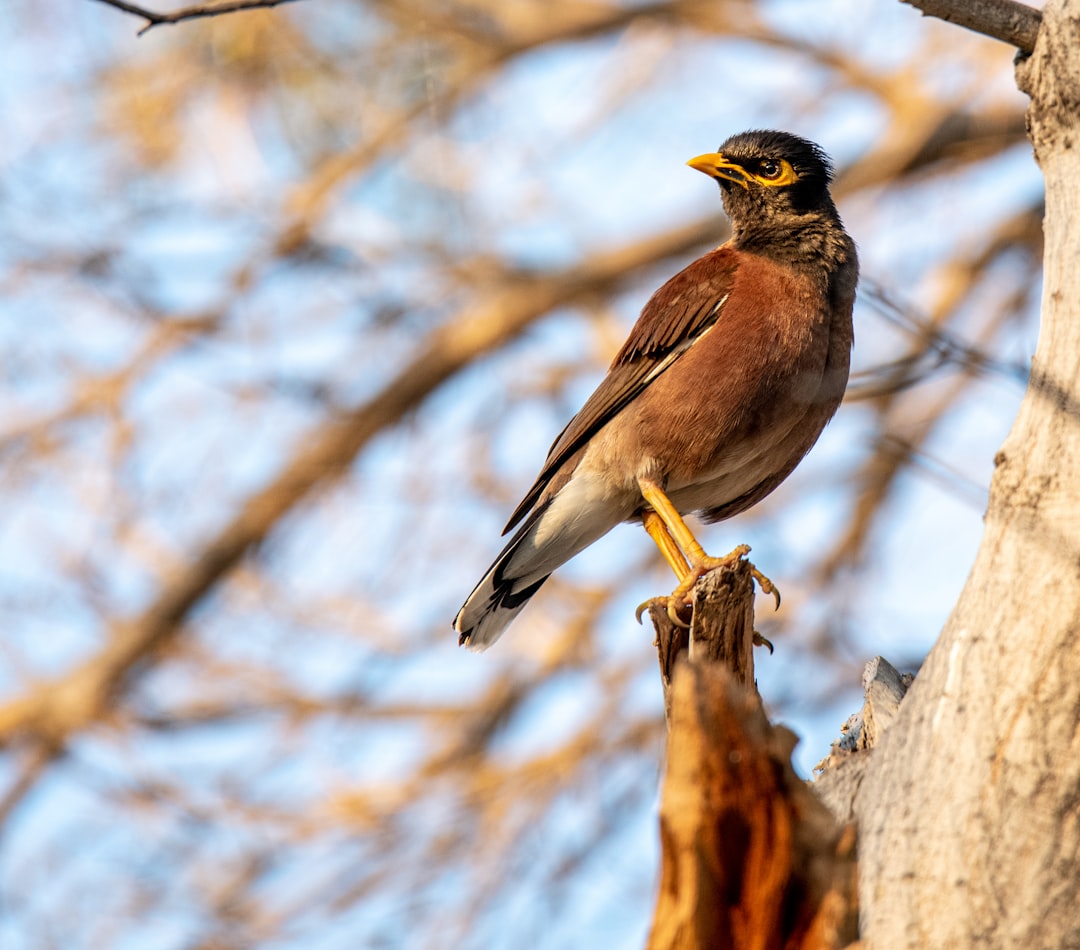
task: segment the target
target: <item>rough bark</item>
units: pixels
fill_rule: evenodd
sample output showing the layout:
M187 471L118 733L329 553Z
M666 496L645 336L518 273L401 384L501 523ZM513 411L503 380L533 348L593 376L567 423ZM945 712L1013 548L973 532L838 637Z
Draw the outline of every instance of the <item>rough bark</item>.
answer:
M886 730L896 719L903 699L913 680L912 674L901 674L880 656L867 663L863 676L864 704L860 712L851 716L843 728L843 734L833 745L829 755L814 768L819 775L813 787L818 797L829 809L838 822L847 823L855 820L854 804L870 760L870 751L878 745Z
M847 946L856 934L854 831L841 829L789 764L795 740L790 731L769 725L756 694L739 686L725 668L715 663L691 663L684 659L677 666L674 681L666 776L660 818L662 857L660 890L649 950L676 948L831 948Z
M1074 0L1050 0L1032 57L1018 66L1018 83L1031 97L1029 123L1036 156L1046 178L1045 259L1042 324L1029 387L1017 419L996 460L983 543L960 600L891 727L872 756L855 802L860 834L860 885L863 939L872 948L1080 947L1080 635L1080 207L1080 5Z
M654 606L649 611L657 636L656 640L667 719L670 727L673 680L677 659L686 654L691 662L708 662L720 664L730 672L737 684L756 693L753 658L754 635L754 585L749 562L740 561L730 570L714 571L704 576L695 587L693 610L689 629L673 623L663 608Z

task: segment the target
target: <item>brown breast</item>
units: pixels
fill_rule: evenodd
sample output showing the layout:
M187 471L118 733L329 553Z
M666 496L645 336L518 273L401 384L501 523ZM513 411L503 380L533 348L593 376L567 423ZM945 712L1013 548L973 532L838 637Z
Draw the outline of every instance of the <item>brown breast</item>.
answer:
M674 504L683 512L702 511L709 520L729 517L747 508L776 488L812 446L840 403L847 380L852 338L853 278L830 287L821 272L779 267L763 258L743 253L730 299L721 319L611 423L603 434L605 468L629 489L638 476L647 475L665 485Z

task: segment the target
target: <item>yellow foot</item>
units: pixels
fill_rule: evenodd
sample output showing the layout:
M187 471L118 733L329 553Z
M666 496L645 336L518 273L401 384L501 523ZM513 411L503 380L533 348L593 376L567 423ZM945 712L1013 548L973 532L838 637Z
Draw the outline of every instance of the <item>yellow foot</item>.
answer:
M690 574L679 586L673 594L680 592L683 587L687 586L687 594L691 590L701 576L713 570L730 566L750 553L750 545L743 544L738 546L727 555L720 558L705 556L697 560L694 564ZM762 592L773 596L775 600L775 609L779 609L781 602L781 597L778 589L769 578L759 571L756 566L748 562L752 577Z
M727 555L719 558L707 556L697 558L689 571L670 596L650 598L638 606L635 616L639 623L644 612L655 606L664 606L671 621L678 626L686 628L690 625L681 619L680 612L692 603L691 592L699 579L711 571L731 566L751 552L749 545L743 544L738 546ZM776 609L780 608L781 598L778 588L750 562L751 576L757 583L760 590L764 593L774 595ZM772 644L755 633L755 645L767 645L772 653Z
M781 603L781 596L779 590L769 578L763 574L751 563L750 565L751 575L757 583L761 593L770 594L774 597L775 603L775 610L779 610ZM766 639L765 644L770 647L770 653L773 651L771 646Z

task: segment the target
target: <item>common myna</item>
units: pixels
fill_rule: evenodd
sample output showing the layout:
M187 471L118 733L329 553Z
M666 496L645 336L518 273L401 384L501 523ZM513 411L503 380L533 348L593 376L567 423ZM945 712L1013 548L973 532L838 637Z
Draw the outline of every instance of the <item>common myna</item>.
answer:
M623 521L641 522L680 581L666 604L676 619L698 577L749 552L743 545L723 558L708 558L681 516L695 511L710 523L744 512L776 488L808 452L839 405L847 383L853 335L852 312L858 273L856 246L846 232L829 193L832 165L818 145L779 131L750 131L730 137L716 153L699 155L686 164L718 180L724 207L732 222L732 238L671 278L651 297L601 383L555 441L535 483L514 512L504 532L521 525L454 618L460 644L481 651L493 643L554 570ZM767 580L754 571L764 590L773 591Z

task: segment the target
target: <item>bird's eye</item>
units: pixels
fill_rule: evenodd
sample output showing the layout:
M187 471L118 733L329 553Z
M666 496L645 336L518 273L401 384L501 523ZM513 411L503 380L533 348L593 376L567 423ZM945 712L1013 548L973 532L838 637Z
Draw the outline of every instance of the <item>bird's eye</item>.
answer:
M762 178L772 180L779 178L783 170L783 166L780 162L773 160L766 160L760 163L759 173Z

